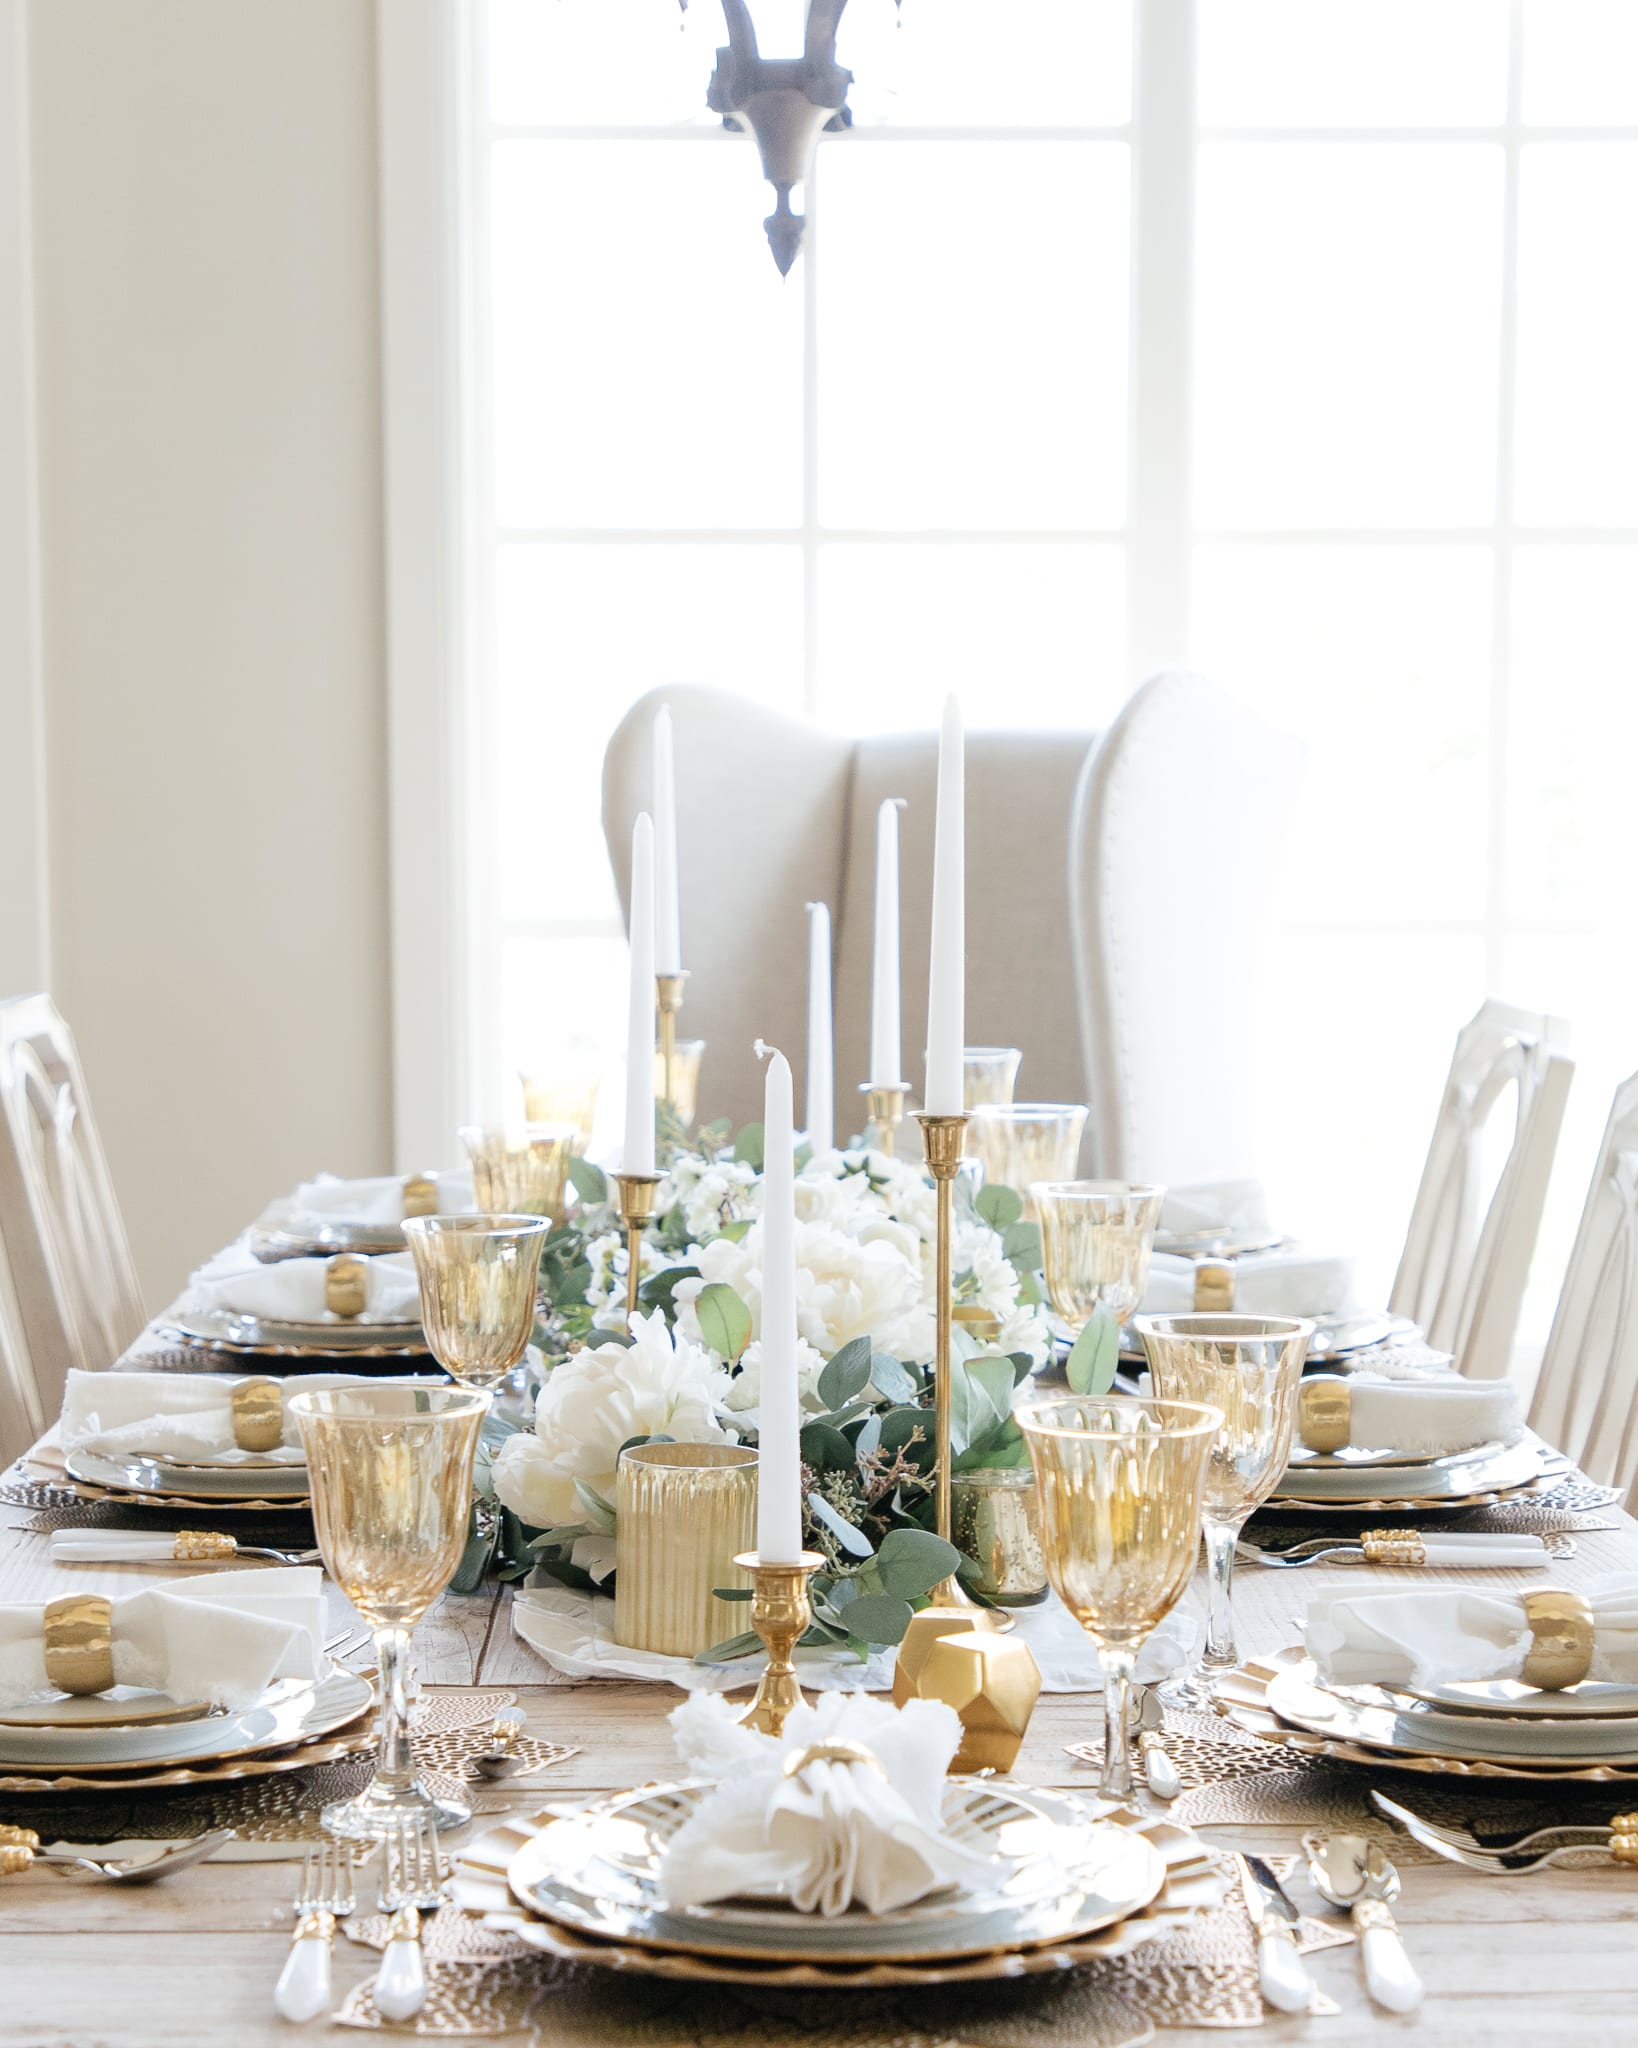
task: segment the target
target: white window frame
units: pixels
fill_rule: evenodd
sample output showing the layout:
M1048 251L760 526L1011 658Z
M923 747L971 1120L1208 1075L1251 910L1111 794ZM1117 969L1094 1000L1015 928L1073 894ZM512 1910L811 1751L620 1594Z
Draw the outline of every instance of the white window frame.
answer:
M1638 540L1634 528L1516 528L1513 507L1518 188L1521 146L1638 137L1636 128L1523 126L1521 111L1522 0L1509 0L1510 60L1506 117L1495 127L1201 128L1195 120L1197 0L1136 0L1130 125L980 132L1001 147L1010 134L1131 143L1131 273L1126 522L1107 531L862 533L820 527L816 497L816 289L805 262L790 283L804 292L804 504L797 528L696 530L499 529L483 475L487 376L479 371L477 326L486 276L484 164L473 127L482 72L482 0L392 0L378 8L388 611L395 1131L401 1168L441 1159L457 1121L485 1104L499 1009L500 923L470 824L484 802L485 737L492 723L488 580L497 538L620 543L801 542L805 572L804 676L810 709L816 692L818 549L827 540L1118 542L1125 548L1129 680L1189 655L1191 565L1197 545L1484 545L1494 563L1488 754L1489 864L1484 916L1436 928L1389 918L1370 930L1482 934L1487 982L1497 985L1507 938L1563 928L1508 916L1505 833L1514 545ZM1196 529L1191 508L1196 144L1251 139L1311 143L1451 141L1500 145L1505 165L1496 491L1493 520L1475 528ZM584 128L517 131L595 141L628 135L745 150L747 179L757 175L749 142L703 127L677 130ZM974 130L858 129L820 149L874 141ZM606 926L507 922L515 934L605 931ZM822 212L822 167L807 198L810 212Z

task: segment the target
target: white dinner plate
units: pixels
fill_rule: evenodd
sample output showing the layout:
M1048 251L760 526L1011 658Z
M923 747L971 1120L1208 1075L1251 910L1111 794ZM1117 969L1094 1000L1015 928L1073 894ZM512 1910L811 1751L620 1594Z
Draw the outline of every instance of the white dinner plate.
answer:
M1455 1452L1416 1455L1393 1449L1371 1449L1349 1445L1333 1452L1318 1452L1297 1440L1293 1442L1289 1465L1306 1473L1335 1470L1369 1470L1381 1477L1402 1469L1423 1469L1450 1466L1496 1456L1509 1447L1500 1440L1493 1440Z
M289 1746L318 1737L357 1718L369 1706L373 1691L367 1678L332 1663L321 1680L280 1680L250 1706L180 1723L95 1727L22 1728L11 1724L0 1728L0 1769L37 1771L46 1774L73 1767L118 1767L192 1763Z
M1432 1464L1318 1468L1310 1465L1290 1466L1277 1487L1273 1499L1297 1499L1343 1503L1355 1499L1365 1503L1386 1496L1437 1503L1528 1484L1542 1469L1537 1443L1528 1440L1500 1451L1456 1454L1450 1459Z
M219 1498L226 1502L248 1499L289 1500L293 1506L307 1501L311 1489L307 1465L202 1466L177 1464L161 1459L137 1457L105 1457L82 1449L66 1454L64 1463L69 1476L86 1484L151 1495Z
M1400 1684L1391 1689L1405 1698L1468 1714L1511 1717L1537 1715L1558 1719L1586 1716L1612 1718L1638 1715L1638 1686L1590 1680L1570 1689L1546 1691L1509 1680L1451 1682L1423 1688Z

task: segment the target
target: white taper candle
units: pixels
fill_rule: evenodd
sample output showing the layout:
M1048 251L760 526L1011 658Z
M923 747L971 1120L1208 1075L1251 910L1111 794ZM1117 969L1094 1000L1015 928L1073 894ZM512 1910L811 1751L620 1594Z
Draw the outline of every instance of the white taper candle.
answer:
M680 932L680 904L672 718L668 708L662 706L655 716L652 731L652 792L656 869L654 973L661 975L677 975L683 972Z
M959 704L953 695L946 699L939 747L932 902L925 1109L929 1114L958 1115L964 1111L964 740Z
M831 955L831 923L828 904L811 901L806 907L809 914L809 981L807 1066L806 1079L806 1134L812 1153L828 1152L834 1145L834 1096Z
M629 929L630 965L626 1106L622 1170L628 1173L653 1173L655 1164L655 862L653 825L648 813L641 813L633 826Z
M877 823L869 1079L870 1086L891 1088L903 1085L901 1032L900 955L899 812L905 805L902 798L889 798L879 805Z
M795 1564L802 1550L796 1307L792 1072L784 1055L758 1040L756 1051L769 1060L765 1080L762 1236L761 1365L759 1395L757 1551L763 1563Z

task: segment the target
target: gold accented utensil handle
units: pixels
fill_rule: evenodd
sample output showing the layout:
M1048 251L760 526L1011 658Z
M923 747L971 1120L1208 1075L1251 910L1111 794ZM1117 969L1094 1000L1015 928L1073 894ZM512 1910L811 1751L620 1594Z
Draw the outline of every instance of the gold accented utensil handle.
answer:
M331 1951L336 1917L326 1909L303 1911L296 1923L289 1952L274 1989L274 2008L285 2020L305 2022L328 2010L331 2002Z
M1422 2003L1425 1988L1411 1964L1391 1909L1382 1899L1366 1898L1353 1905L1351 1917L1358 1933L1367 1989L1373 2001L1387 2010L1402 2013L1414 2010Z
M173 1557L177 1562L218 1561L231 1558L237 1554L238 1544L232 1535L218 1532L183 1530L176 1533L173 1545Z
M60 1691L74 1696L89 1696L110 1690L115 1684L111 1636L111 1604L105 1597L92 1595L70 1595L46 1604L43 1622L45 1671L48 1683Z
M1360 1539L1365 1562L1373 1565L1419 1567L1426 1565L1427 1553L1422 1537L1416 1531L1383 1528L1364 1531Z

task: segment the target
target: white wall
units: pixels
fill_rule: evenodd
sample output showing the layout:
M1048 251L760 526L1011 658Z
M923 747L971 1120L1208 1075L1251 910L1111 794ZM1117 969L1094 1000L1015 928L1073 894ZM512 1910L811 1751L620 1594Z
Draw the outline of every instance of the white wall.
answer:
M389 1164L390 1112L373 5L358 0L31 0L29 23L51 930L55 991L76 1032L151 1306L273 1192L321 1166L360 1173Z

